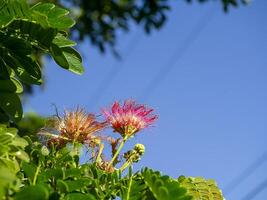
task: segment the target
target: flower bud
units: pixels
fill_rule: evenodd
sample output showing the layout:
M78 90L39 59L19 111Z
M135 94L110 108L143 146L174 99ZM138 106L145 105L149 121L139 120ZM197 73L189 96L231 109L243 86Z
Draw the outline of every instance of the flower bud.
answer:
M140 160L142 155L144 154L145 150L145 146L142 144L136 144L133 150L131 150L127 151L124 155L124 157L126 160L126 161L130 163L137 162Z
M136 144L134 148L134 149L141 157L145 152L145 146L142 144Z

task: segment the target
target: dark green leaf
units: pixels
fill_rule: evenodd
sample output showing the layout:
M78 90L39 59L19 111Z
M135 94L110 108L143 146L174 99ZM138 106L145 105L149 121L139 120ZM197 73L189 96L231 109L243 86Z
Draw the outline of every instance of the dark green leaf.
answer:
M31 84L41 84L42 82L40 75L41 71L39 71L39 75L38 73L37 77L29 73L26 69L21 66L17 59L13 57L8 55L4 55L4 59L6 64L13 70L20 80L26 83ZM26 67L27 68L28 68L27 64ZM39 67L38 65L37 68Z
M47 200L49 197L49 193L47 189L43 186L39 185L34 185L36 186L30 186L26 187L20 192L15 195L15 200Z
M28 163L24 161L22 161L21 166L22 169L26 175L30 180L33 180L33 178L35 174L37 167L32 163Z
M22 117L22 107L21 102L17 94L11 93L0 92L0 107L12 120L16 122L20 120Z
M60 179L64 179L64 174L63 169L59 168L57 169L48 169L45 173L44 171L44 175L49 179L51 178Z
M95 200L95 197L92 195L88 194L74 193L69 193L71 194L66 195L64 199L67 200Z
M14 17L13 16L5 15L0 15L0 27L3 28L6 26L8 26L14 19Z
M51 47L51 53L53 58L57 64L66 69L69 69L69 65L67 60L63 54L63 52L61 48L54 44L52 44Z
M92 185L92 181L94 181L88 178L80 178L76 180L67 180L66 179L65 184L67 184L68 188L68 191L71 192L79 190L85 187L86 186L88 187L91 183Z
M21 83L16 79L14 78L12 78L8 80L0 80L0 91L6 92L17 93L22 93L23 91L23 87Z
M59 191L59 192L63 193L67 193L69 190L68 184L66 183L62 180L57 180L57 187Z

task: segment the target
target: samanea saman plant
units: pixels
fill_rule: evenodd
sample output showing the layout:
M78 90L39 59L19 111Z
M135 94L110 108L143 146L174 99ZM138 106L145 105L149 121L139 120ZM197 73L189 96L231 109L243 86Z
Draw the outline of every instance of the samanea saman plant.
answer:
M21 102L18 94L23 92L22 82L30 85L42 83L42 73L37 59L38 53L50 55L58 65L80 75L83 71L82 59L78 52L72 47L76 44L68 38L68 29L74 25L74 21L68 16L68 11L49 3L39 3L31 6L24 0L0 0L0 128L0 199L30 200L83 199L114 199L133 200L144 199L151 200L155 199L162 200L197 200L201 199L220 200L224 197L214 181L201 178L185 177L173 178L148 168L133 172L132 165L140 160L145 151L144 144L137 144L131 149L126 152L123 148L124 144L155 122L157 118L153 110L132 100L127 100L122 104L116 102L109 108L102 109L103 120L99 120L94 113L88 113L83 109L68 110L61 116L57 115L46 120L46 125L37 132L38 139L27 136L21 137L17 134L20 129L19 122L23 117ZM114 130L109 136L99 133L108 128ZM83 150L86 154L86 161L82 163L80 154ZM112 155L107 157L107 153Z
M223 199L222 194L214 181L201 178L186 177L182 176L176 179L162 175L158 172L148 168L144 168L140 171L133 173L132 169L132 165L140 160L145 151L144 144L136 144L132 149L123 152L123 147L126 142L156 121L158 116L153 113L154 110L138 104L132 100L126 100L122 105L117 101L109 108L102 110L104 118L101 122L98 120L95 114L86 112L79 107L73 111L65 111L63 116L56 115L48 120L46 126L38 132L39 141L34 142L28 137L21 138L16 135L16 129L7 127L2 124L0 140L7 151L1 157L1 179L5 180L2 184L2 191L3 199L79 199L146 199L150 200L157 199L161 200L170 199L184 200L195 199ZM111 128L114 132L108 136L99 133L106 128ZM80 156L81 150L86 151L86 161L82 165ZM105 153L111 154L111 158L105 155Z

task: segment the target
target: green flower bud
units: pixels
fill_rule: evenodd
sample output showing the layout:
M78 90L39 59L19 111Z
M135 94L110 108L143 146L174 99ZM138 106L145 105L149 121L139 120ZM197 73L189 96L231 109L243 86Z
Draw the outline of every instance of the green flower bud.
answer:
M133 150L127 151L124 155L124 159L125 157L126 161L130 163L137 162L141 159L141 157L145 152L145 146L142 144L136 144Z
M141 157L145 152L145 146L142 144L136 144L134 148L134 149Z

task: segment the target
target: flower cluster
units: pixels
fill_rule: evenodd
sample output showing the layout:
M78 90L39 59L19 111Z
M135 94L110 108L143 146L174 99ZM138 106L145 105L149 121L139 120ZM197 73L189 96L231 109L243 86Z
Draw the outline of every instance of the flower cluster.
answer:
M153 114L153 109L147 108L146 106L137 104L134 100L126 100L121 106L117 101L112 105L110 109L101 109L105 120L99 122L94 114L85 112L84 109L78 108L73 111L65 111L63 117L58 116L53 119L49 126L49 127L59 134L51 134L47 132L40 132L40 135L50 136L47 142L47 146L54 146L58 149L64 147L68 143L76 144L74 143L86 144L91 148L92 158L100 169L110 172L115 170L115 165L121 161L119 158L119 154L123 146L127 140L138 132L149 126L157 120L157 115ZM123 170L130 164L134 162L138 162L143 154L145 148L142 144L138 144L134 149L129 151L124 154L125 163L121 166L121 170ZM95 133L97 133L108 127L109 124L112 127L114 132L119 133L120 137L119 138L105 137L101 137ZM103 157L104 139L105 138L105 142L110 143L111 147L112 158L109 162Z

